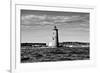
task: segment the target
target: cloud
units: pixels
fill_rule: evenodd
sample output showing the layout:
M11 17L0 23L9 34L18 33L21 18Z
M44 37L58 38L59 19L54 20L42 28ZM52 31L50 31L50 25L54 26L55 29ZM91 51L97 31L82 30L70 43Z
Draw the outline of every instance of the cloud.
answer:
M24 26L29 27L27 28L32 27L38 26L42 26L46 25L44 26L48 25L52 25L50 26L54 25L52 26L57 25L65 25L76 26L83 27L86 28L84 27L88 28L89 26L89 14L80 15L82 14L78 15L75 15L75 14L63 16L62 14L62 16L58 15L56 16L52 15L40 14L36 15L38 14L25 14L27 15L22 15L21 18L21 25Z

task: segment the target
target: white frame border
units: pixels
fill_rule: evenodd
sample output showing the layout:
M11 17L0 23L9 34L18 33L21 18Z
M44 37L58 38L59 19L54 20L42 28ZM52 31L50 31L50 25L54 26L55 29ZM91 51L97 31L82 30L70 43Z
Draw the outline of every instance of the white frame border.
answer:
M19 72L21 70L17 70L16 66L16 62L15 64L16 60L16 57L15 52L16 54L15 50L16 46L15 40L16 42L16 32L15 34L16 30L16 24L15 26L16 22L16 14L15 16L16 12L15 14L16 10L16 5L23 5L23 3L11 2L11 14L10 12L11 16L11 27L10 25L11 30L10 28L11 35L10 40L11 38L11 51L10 49L11 53L10 55L11 57L11 62L10 60L11 68L11 73ZM94 40L95 36L95 30L94 32L95 28L95 24L94 26L96 20L95 19L95 12L96 14L95 9L97 9L93 6L87 6L73 5L61 5L60 7L59 3L57 6L56 4L54 5L51 4L47 5L45 3L41 5L33 4L35 3L31 4L33 3L27 3L29 4L25 3L25 5L39 6L42 7L40 6L52 7L56 7L60 8L58 7L67 8L73 8L84 9L88 9L92 10L90 9L94 10L92 12L92 19L90 20L94 20L89 24L94 24L89 28L91 28L90 31L91 31L90 34L92 34L92 39L94 39L89 41L93 43L90 45L95 45L95 38ZM94 60L96 56L95 55L95 50L92 51L93 57L93 58L90 64L86 64L86 66L84 65L85 67L88 66L88 65L93 66L95 66L96 61L95 63L96 60ZM97 48L95 46L92 47ZM59 64L58 61L57 64ZM46 64L49 65L49 63ZM44 64L39 64L42 65ZM63 62L62 64L64 64ZM51 66L52 68L52 65ZM72 69L72 66L71 67Z

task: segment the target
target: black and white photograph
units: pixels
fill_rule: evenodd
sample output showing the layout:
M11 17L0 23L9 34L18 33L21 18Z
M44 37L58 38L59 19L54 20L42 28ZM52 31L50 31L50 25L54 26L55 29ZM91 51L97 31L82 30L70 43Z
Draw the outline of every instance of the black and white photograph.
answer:
M90 13L86 12L74 12L68 11L70 12L64 11L56 11L38 10L33 10L21 9L20 12L20 39L20 55L21 57L20 62L23 63L29 63L46 62L52 62L69 61L86 60L90 60L90 22Z

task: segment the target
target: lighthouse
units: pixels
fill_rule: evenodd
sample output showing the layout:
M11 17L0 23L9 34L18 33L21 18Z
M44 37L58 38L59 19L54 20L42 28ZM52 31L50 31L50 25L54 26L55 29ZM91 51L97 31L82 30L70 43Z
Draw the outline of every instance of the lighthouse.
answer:
M58 34L58 30L56 26L55 25L53 29L52 42L52 46L56 48L57 47L59 46L59 39Z

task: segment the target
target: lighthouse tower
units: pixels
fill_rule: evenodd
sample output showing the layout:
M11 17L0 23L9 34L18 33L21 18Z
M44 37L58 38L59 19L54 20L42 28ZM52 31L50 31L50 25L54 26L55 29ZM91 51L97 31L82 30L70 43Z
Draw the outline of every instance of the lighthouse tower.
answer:
M59 46L59 41L58 34L58 30L56 26L54 26L53 31L52 42L52 46L56 48L57 47Z

